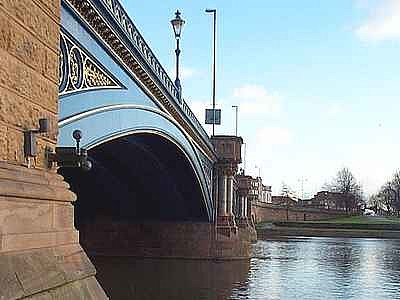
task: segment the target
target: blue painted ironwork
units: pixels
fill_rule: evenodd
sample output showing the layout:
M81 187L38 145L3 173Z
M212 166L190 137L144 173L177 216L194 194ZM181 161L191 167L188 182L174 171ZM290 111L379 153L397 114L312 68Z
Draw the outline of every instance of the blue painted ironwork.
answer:
M215 207L212 198L212 167L216 157L208 136L186 102L180 98L177 89L117 1L107 0L62 0L61 23L62 29L60 73L60 95L59 146L71 146L73 142L70 136L73 130L80 129L87 133L82 140L82 146L92 149L113 140L140 133L158 134L173 142L188 159L200 183L205 205L210 221L213 221ZM90 90L84 86L82 77L86 73L80 67L87 57L95 62L98 70L120 88L114 88L106 79L106 83ZM76 63L71 75L71 60Z
M124 88L118 81L117 79L108 72L105 69L96 59L91 57L89 53L64 32L61 32L60 37L59 70L59 95L62 96L76 92L80 92L88 90L105 89L120 89Z
M65 0L74 6L79 8L81 12L87 14L88 17L93 19L93 25L104 31L104 35L110 38L120 54L126 56L133 50L134 54L139 56L146 66L146 71L150 71L154 80L161 83L168 96L169 104L175 107L195 129L202 138L205 143L212 149L208 135L184 99L179 97L179 91L150 48L118 0ZM118 36L107 27L110 25L114 29L118 29Z

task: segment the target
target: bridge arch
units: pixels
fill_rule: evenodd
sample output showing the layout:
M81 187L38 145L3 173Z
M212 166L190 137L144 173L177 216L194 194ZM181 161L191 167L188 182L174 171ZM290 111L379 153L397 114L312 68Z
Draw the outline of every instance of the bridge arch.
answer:
M102 107L75 115L60 122L60 145L73 145L71 134L73 130L80 129L85 133L81 145L87 149L94 163L93 171L85 174L77 170L62 170L63 174L71 184L73 189L78 195L83 193L85 198L89 197L87 188L83 187L82 184L87 184L91 186L91 190L96 190L96 184L89 179L100 175L104 178L113 178L111 173L108 177L105 168L114 168L104 161L106 153L120 156L115 163L133 168L138 166L138 161L147 162L153 171L152 179L142 175L149 171L142 165L132 173L119 169L116 176L130 176L136 179L136 193L142 191L139 197L146 197L143 193L143 187L148 190L153 200L152 205L138 207L138 214L129 216L140 219L147 218L157 218L161 220L198 221L212 221L212 203L210 199L210 188L207 182L207 175L195 145L174 120L166 114L156 109L137 105L122 104ZM169 187L175 185L175 191L170 191L174 196L162 193L162 189L168 189L168 185L160 183L164 175L165 183L170 182ZM174 211L168 211L164 205L169 202L172 207L176 206ZM119 183L119 188L123 190L120 179L114 178ZM149 181L144 184L142 177ZM153 216L149 213L153 209ZM162 208L163 213L157 210ZM137 186L141 182L142 187ZM175 161L175 165L170 163Z

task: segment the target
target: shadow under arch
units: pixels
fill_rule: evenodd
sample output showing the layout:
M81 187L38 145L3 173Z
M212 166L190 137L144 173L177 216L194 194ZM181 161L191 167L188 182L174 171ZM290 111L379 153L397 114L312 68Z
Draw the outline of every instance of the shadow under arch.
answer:
M59 171L64 177L78 197L75 206L75 224L78 230L86 223L92 223L99 219L110 219L114 221L137 221L208 222L209 220L202 190L195 171L190 161L179 146L165 136L152 132L139 132L128 135L122 136L90 148L87 152L94 167L88 173L78 169L61 168Z

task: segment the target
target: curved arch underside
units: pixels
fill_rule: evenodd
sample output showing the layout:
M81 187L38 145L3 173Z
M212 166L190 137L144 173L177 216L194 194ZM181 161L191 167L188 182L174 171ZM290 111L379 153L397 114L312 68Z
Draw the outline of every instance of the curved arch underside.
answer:
M87 151L94 166L90 172L85 172L79 169L60 169L60 172L70 184L72 190L79 196L76 205L76 224L78 229L82 223L90 222L99 217L130 221L156 220L161 221L208 221L208 216L199 182L189 161L176 145L161 136L145 133L126 136L97 146Z

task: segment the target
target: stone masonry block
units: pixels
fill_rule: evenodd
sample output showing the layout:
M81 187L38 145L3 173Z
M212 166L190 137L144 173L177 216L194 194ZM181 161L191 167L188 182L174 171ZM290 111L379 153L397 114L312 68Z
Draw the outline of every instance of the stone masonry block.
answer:
M6 253L0 256L0 299L18 299L28 297L27 299L106 299L100 287L94 283L95 269L79 245L75 244L71 245L44 249L38 249L17 253ZM72 289L71 284L76 285L76 287ZM85 284L89 278L90 283ZM49 294L49 298L44 296Z
M3 161L7 160L7 143L8 145L7 138L7 127L4 125L0 124L0 160L4 160Z
M40 6L32 4L32 0L3 0L2 2L3 8L8 14L16 18L20 22L29 30L33 32L45 45L47 45L55 51L58 51L59 43L59 31L58 26L54 26L54 23L58 22L55 16L51 18L46 14Z
M10 162L16 162L21 164L25 163L23 144L23 135L22 131L19 131L12 128L8 128L7 133L7 158L6 160Z
M60 14L61 0L33 0L32 2L36 3L41 9L51 16L53 16L57 19L61 18L60 17Z
M57 104L58 100L58 90L55 83L47 79L30 68L22 64L19 60L5 52L4 50L0 50L0 72L2 75L0 78L0 85L9 89L15 93L29 100L29 101L37 104L49 111L56 113L58 108Z
M77 230L67 230L69 231L47 232L36 233L18 234L7 234L3 235L3 247L2 252L19 251L25 251L23 250L42 248L79 243L79 236Z
M54 214L54 229L59 230L70 228L74 228L74 215L73 206L70 204L53 204Z
M40 74L50 79L56 84L58 84L58 53L44 45L35 37L23 27L12 20L8 16L4 11L0 10L0 48L6 51L18 59L23 63L29 66Z
M50 133L51 137L55 142L56 138L56 134L57 130L53 130L57 123L57 115L54 113L48 111L43 108L29 102L15 94L6 89L5 89L0 86L0 121L6 124L13 126L18 127L23 130L28 129L34 129L38 127L38 120L41 118L48 118L51 122L53 129Z
M20 201L8 201L4 198L0 196L0 227L2 234L25 233L40 232L51 231L53 220L53 214L50 203L29 201L24 202Z

